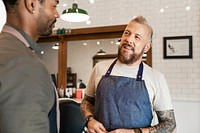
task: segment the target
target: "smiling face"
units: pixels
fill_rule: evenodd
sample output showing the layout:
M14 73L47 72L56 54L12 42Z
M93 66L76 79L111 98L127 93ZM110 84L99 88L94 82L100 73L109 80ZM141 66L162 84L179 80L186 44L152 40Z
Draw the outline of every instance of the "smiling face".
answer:
M122 36L118 51L118 57L119 61L128 65L135 65L139 64L142 60L142 56L144 52L146 52L150 49L151 45L151 33L149 28L147 25L141 24L135 21L131 21L127 26Z

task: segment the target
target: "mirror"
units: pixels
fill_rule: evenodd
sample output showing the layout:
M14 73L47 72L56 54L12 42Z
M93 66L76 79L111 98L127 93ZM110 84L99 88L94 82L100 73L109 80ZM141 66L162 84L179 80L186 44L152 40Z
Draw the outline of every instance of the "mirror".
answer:
M114 44L116 43L118 38L114 38L112 39L102 39L92 40L74 41L69 41L67 45L67 67L70 67L72 72L77 74L77 80L80 79L82 79L85 84L87 84L89 79L90 74L93 67L93 55L94 57L101 48L104 52L105 50L105 54L117 54L118 49L118 45Z

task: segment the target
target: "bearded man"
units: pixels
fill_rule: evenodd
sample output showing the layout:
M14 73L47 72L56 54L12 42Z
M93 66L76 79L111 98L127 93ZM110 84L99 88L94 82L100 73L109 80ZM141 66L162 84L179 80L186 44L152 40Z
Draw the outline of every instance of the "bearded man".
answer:
M175 119L169 91L166 81L162 73L158 72L142 62L142 55L150 49L152 45L152 40L153 30L144 17L139 16L130 21L130 22L125 29L120 42L117 59L113 60L99 62L93 69L86 89L84 98L81 104L81 109L83 116L85 119L85 125L88 129L88 133L160 133L171 133L176 131L176 123ZM158 124L154 125L152 121L154 117L155 113L158 118Z

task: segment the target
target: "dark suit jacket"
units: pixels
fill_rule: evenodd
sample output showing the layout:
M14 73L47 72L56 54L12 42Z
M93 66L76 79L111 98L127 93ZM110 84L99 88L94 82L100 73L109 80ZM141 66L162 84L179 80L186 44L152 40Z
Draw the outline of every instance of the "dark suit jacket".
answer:
M49 114L52 110L53 106L55 102L55 93L52 85L52 81L50 76L46 68L40 58L30 49L23 44L19 39L12 35L8 33L1 33L0 36L0 133L50 133L50 123L57 123L55 122L49 122Z

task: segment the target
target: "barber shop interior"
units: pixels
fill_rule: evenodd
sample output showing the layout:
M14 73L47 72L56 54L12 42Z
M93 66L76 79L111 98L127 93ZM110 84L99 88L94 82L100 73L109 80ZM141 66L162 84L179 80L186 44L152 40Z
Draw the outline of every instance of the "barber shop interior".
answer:
M41 50L40 58L44 63L52 79L53 83L57 89L60 112L60 133L84 133L83 128L85 128L85 121L81 113L80 106L86 94L92 97L91 90L91 81L96 80L91 73L96 74L100 73L101 69L97 70L97 65L104 61L116 60L119 56L119 48L123 43L125 37L129 31L125 30L130 21L139 16L145 17L153 31L151 43L151 47L147 51L142 54L142 62L148 66L162 73L166 80L167 85L162 85L168 87L175 116L176 122L176 133L200 133L200 0L111 0L60 0L57 9L60 15L56 22L51 35L46 37L39 37L37 43ZM6 10L1 0L0 3L0 32L6 21ZM152 124L158 123L158 119L155 114ZM96 97L99 87L95 93ZM96 83L94 86L101 85Z

